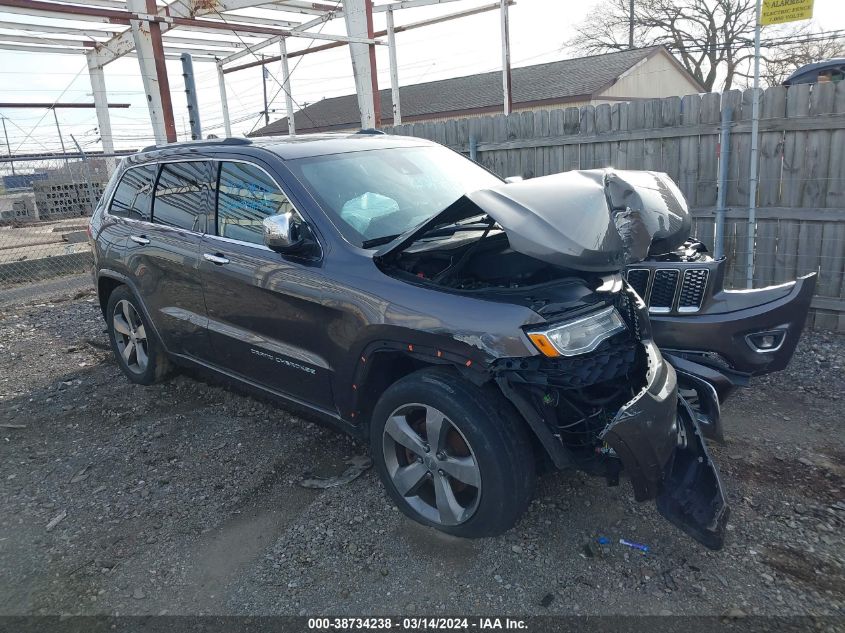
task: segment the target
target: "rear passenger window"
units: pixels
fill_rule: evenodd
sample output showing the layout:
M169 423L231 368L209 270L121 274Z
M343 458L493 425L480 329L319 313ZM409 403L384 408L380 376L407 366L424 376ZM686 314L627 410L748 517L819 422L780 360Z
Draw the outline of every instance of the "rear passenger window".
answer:
M205 232L205 218L210 199L212 173L211 164L200 160L163 164L156 187L153 208L153 222L196 232Z
M263 219L270 216L294 210L287 197L278 187L268 174L256 166L247 163L221 162L217 201L217 236L263 245Z
M114 216L125 217L137 220L150 221L152 194L157 168L156 164L130 168L123 175L116 189L109 208L109 213Z

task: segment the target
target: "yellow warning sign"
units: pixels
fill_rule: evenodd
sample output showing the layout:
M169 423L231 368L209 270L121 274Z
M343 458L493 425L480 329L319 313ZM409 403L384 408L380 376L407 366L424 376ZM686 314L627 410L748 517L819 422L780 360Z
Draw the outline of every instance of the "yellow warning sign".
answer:
M813 18L813 4L814 0L763 0L760 25L770 25L802 20Z

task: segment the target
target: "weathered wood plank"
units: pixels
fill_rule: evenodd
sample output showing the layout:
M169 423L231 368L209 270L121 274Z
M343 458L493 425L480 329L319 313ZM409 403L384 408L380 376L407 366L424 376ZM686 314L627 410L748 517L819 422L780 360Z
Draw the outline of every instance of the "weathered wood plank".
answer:
M831 146L826 206L831 207L845 208L845 126L839 129L833 130L831 137ZM845 82L838 82L835 89L834 106L835 113L840 114L845 113Z
M651 136L645 140L643 145L644 160L642 169L658 171L662 171L661 158L661 138ZM649 99L645 101L645 127L650 130L658 130L661 126L660 118L661 110L661 100L657 99Z
M628 130L629 121L628 123L629 103L613 103L612 110L611 122L613 133L624 132ZM612 141L612 150L613 166L619 169L627 169L627 144L623 141Z
M759 143L759 164L758 203L760 207L778 205L780 183L780 174L782 161L783 131L761 133ZM784 118L786 113L786 86L776 86L764 91L761 100L761 119Z
M740 133L732 129L730 136L730 147L728 177L726 201L728 205L743 205L748 203L748 190L750 159L750 133ZM723 96L723 105L726 98L731 101L735 120L749 120L751 116L751 90L744 91L731 91Z
M550 110L549 117L549 136L563 135L564 131L564 111L560 109ZM551 154L551 169L550 173L558 173L564 171L564 152L562 146L550 146Z
M695 204L699 206L712 206L716 204L717 196L717 176L718 162L717 157L718 135L718 126L721 116L722 99L719 93L708 93L701 97L699 120L701 124L716 124L716 134L699 135L698 158L698 165Z
M595 134L595 107L591 105L580 107L580 133L584 140L579 146L580 156L580 169L592 169L596 167L595 160L595 146L591 141Z
M676 137L661 139L660 171L667 173L676 184L680 179L680 139ZM660 127L678 130L681 124L681 99L677 97L669 97L660 100Z
M626 151L628 159L627 169L644 169L645 158L644 149L644 138L649 133L645 131L645 101L635 101L629 103L629 134L633 131L641 131L640 137L633 138L626 143Z
M779 222L775 220L768 220L757 217L756 227L755 252L753 278L754 287L766 286L774 283L777 251L778 247L778 236Z
M800 206L803 192L802 168L805 160L807 133L802 131L786 131L784 137L780 205L785 206ZM809 106L810 84L800 84L789 88L787 95L787 117L805 117L809 115Z
M595 120L597 139L600 141L602 136L612 132L611 112L611 108L610 104L601 104L596 107L595 114ZM596 142L594 152L595 167L608 167L612 165L611 152L611 142Z
M678 177L677 182L689 205L697 205L696 183L698 175L699 141L698 137L683 137L678 139ZM701 99L699 95L687 95L680 101L680 113L681 119L680 124L684 127L698 126L701 106ZM707 246L712 248L712 243Z
M565 109L564 118L564 134L570 136L579 135L580 129L580 112L579 108L573 107ZM578 169L581 167L580 156L580 147L577 145L567 145L563 147L564 152L563 157L563 171Z

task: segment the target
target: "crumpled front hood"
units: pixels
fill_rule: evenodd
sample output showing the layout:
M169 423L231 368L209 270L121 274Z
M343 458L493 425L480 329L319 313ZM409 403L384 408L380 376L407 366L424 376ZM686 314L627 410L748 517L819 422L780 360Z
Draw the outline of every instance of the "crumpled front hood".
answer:
M690 236L691 220L683 195L666 174L657 172L597 169L566 172L476 191L464 196L442 212L392 242L376 254L378 258L403 249L433 227L483 213L489 214L503 228L513 249L523 254L567 269L595 272L617 271L652 254L668 252L679 246Z

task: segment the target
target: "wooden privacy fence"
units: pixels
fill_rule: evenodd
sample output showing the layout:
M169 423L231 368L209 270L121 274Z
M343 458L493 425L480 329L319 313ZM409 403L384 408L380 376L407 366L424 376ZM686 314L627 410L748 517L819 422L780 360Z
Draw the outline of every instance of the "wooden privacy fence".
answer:
M477 161L501 176L540 176L569 170L609 167L663 171L671 175L686 197L694 217L694 233L712 249L718 186L719 136L723 109L731 108L726 192L725 253L729 259L728 283L735 287L746 287L751 114L752 90L745 90L547 110L435 122L423 122L384 128L387 133L429 138L466 154L475 154ZM754 252L754 287L790 280L815 270L819 277L809 325L845 332L845 82L768 88L761 96L758 208Z

